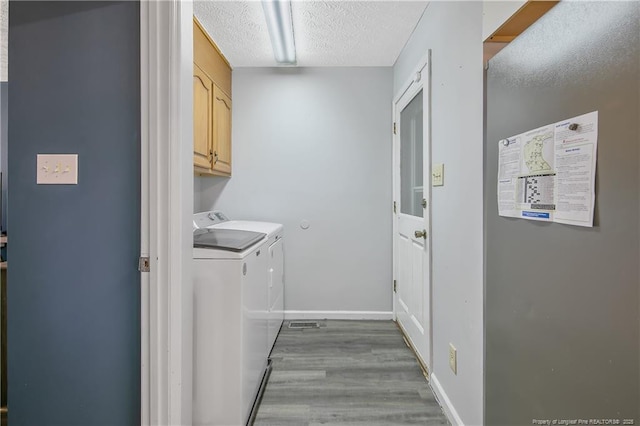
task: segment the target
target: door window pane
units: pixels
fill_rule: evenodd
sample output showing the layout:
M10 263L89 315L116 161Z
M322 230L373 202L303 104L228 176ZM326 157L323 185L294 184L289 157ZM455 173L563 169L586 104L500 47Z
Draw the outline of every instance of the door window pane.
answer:
M423 93L421 90L402 111L400 115L400 149L401 153L400 158L401 162L400 167L401 200L400 201L401 213L419 217L423 217L423 209L422 205L423 193Z

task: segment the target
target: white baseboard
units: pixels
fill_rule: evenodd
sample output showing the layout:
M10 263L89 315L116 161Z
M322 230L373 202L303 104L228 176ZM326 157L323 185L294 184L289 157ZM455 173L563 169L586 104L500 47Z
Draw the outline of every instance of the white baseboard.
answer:
M329 319L338 320L393 320L393 311L379 311L313 311L291 310L285 310L284 312L286 320L298 319L313 320Z
M441 405L443 409L445 414L452 425L457 426L464 426L463 422L449 398L439 382L435 374L431 374L430 379L430 384L433 391Z

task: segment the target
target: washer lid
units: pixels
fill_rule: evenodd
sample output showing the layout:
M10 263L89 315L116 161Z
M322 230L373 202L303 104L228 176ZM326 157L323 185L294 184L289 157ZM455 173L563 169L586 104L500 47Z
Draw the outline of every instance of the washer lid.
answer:
M213 248L234 251L242 251L250 247L263 239L267 235L263 233L239 230L211 228L199 229L194 230L194 248Z
M283 225L281 224L266 222L262 222L237 220L231 220L213 226L218 229L233 229L247 231L259 232L267 234L269 238L283 230Z

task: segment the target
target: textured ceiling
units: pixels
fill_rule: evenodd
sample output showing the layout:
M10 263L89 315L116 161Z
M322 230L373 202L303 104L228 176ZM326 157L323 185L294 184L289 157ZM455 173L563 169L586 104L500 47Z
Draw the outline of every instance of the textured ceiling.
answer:
M298 66L389 66L393 65L427 5L428 1L338 1L294 0L292 4L293 20ZM260 1L238 1L194 0L195 14L218 45L233 67L275 66L275 62ZM7 38L8 0L0 0L0 81L7 81Z
M424 1L336 1L294 0L292 4L293 24L298 66L392 66L415 27L428 3ZM255 67L276 65L260 1L236 1L194 0L194 13L233 67Z

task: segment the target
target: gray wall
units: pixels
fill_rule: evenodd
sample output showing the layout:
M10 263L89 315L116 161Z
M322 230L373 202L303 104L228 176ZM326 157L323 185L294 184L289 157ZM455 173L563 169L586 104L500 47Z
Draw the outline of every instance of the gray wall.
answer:
M137 260L139 249L140 192L140 101L139 48L140 18L138 2L14 2L10 6L10 36L9 57L11 80L9 91L9 192L8 309L9 417L12 425L132 425L140 423L140 286ZM37 153L79 153L79 185L35 185Z
M639 201L640 4L636 2L611 2L589 3L562 2L490 61L487 80L487 120L485 192L486 238L486 424L499 425L532 424L532 419L640 419L638 410L639 392ZM596 187L595 227L588 228L504 218L497 216L496 187L498 141L521 132L595 110L599 110L599 130Z
M398 94L413 75L419 62L425 55L428 49L432 49L431 122L432 163L444 163L444 186L432 188L431 210L432 214L432 282L433 360L431 382L452 421L476 426L482 422L483 392L483 340L482 331L483 313L482 270L482 168L483 104L482 77L482 2L435 1L430 3L394 66L394 94ZM457 374L453 373L448 364L449 342L457 348Z
M1 218L0 227L2 231L6 230L7 195L7 171L8 159L7 155L8 145L8 82L0 82L0 154L0 172L2 172L2 189L1 210L0 214Z
M285 69L260 68L256 69L235 69L233 79L233 174L231 178L196 178L196 210L221 209L233 218L271 221L284 223L286 238L286 278L285 309L299 311L352 312L373 311L390 313L392 309L391 194L391 126L392 78L391 68L307 68ZM301 220L309 220L309 230L300 229Z

